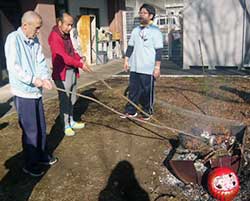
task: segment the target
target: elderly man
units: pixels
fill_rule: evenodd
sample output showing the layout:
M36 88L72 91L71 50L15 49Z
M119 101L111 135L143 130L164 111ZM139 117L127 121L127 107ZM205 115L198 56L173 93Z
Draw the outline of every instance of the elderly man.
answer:
M64 126L64 132L66 136L71 136L75 135L74 129L81 129L86 125L82 122L75 122L73 119L73 106L76 101L76 97L75 93L77 88L77 77L79 77L79 68L87 72L91 72L91 70L86 66L84 62L81 58L75 51L73 47L72 42L70 38L70 32L72 28L74 21L72 16L67 13L63 13L61 17L59 18L56 26L54 26L50 34L48 41L51 48L52 56L53 70L52 77L55 83L58 88L65 89L67 93L58 91L59 96L60 108L60 117L62 122ZM69 92L73 92L73 94L68 93Z
M11 89L14 96L14 102L18 114L20 126L22 130L22 143L25 160L25 165L23 169L24 172L33 176L40 176L44 174L43 167L41 164L52 165L56 163L58 159L49 155L46 149L46 126L42 98L42 89L52 89L52 85L49 72L37 35L42 25L42 18L36 12L30 11L26 11L22 17L21 22L21 27L8 35L5 46L5 53Z

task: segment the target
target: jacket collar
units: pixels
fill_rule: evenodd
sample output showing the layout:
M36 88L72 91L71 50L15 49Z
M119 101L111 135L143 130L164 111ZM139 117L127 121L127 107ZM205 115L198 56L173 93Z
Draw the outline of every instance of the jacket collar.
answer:
M140 27L141 29L146 28L152 25L153 23L153 21L151 19L150 21L147 25L141 24L140 23Z
M55 26L51 29L59 35L59 36L65 40L66 40L70 39L70 35L69 34L65 34L61 33L61 32L56 24Z
M26 37L22 29L21 28L20 26L17 31L21 36L25 43L29 45L33 45L34 44L34 40L36 39L30 39Z

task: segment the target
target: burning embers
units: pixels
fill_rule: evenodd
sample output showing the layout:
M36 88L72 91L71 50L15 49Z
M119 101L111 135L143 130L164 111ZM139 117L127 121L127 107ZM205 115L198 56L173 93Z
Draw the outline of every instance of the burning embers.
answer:
M186 184L197 184L207 188L213 197L219 200L231 200L235 197L239 190L239 182L236 174L239 170L244 159L244 148L246 128L245 126L236 126L229 129L225 128L218 128L211 131L196 128L192 129L192 137L185 134L180 134L179 139L179 144L171 152L171 153L165 161L168 168L174 175Z

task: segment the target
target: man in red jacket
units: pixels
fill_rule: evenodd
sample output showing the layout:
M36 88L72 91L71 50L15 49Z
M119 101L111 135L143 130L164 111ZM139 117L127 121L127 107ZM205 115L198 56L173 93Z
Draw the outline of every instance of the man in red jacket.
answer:
M51 50L52 54L52 58L53 70L52 77L57 87L75 93L77 88L76 85L77 79L79 76L79 68L87 72L91 72L91 69L86 66L84 62L81 58L75 51L72 44L70 37L70 32L72 28L74 21L72 16L67 13L63 13L59 20L57 25L53 27L48 40ZM76 95L58 91L60 104L60 117L64 124L64 131L66 136L71 136L75 135L74 129L79 129L83 128L86 124L79 122L75 122L73 119L73 106L76 101Z

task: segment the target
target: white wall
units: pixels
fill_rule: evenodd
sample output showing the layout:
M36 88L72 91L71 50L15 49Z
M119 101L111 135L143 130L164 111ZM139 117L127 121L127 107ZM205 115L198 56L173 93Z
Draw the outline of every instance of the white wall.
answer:
M183 37L184 44L184 68L188 68L192 65L202 65L201 60L198 40L201 39L202 51L204 60L204 64L211 68L215 66L240 66L242 62L242 57L244 44L243 35L243 10L242 6L238 0L184 0L184 39Z
M100 22L100 26L108 26L108 15L107 0L90 0L92 1L86 0L70 0L68 1L69 13L72 14L74 17L80 14L80 7L93 8L99 8L99 14L100 14L99 18Z

